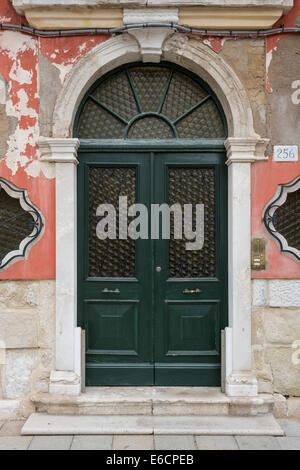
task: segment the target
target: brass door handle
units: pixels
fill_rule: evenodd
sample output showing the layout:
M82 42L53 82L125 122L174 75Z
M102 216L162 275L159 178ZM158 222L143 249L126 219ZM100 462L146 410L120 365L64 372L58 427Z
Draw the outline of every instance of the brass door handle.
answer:
M191 290L187 289L183 290L183 294L197 294L201 292L201 290L197 288L198 289Z
M120 294L120 290L119 289L111 290L106 288L102 290L102 293L107 293L116 294Z

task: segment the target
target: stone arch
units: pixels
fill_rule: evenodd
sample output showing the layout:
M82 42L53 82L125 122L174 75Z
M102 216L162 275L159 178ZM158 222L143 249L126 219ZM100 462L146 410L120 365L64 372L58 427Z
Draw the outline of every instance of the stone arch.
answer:
M253 128L253 118L249 99L242 83L232 68L225 62L223 58L212 50L201 41L191 39L184 35L175 33L165 41L163 48L162 59L182 66L200 76L214 90L222 105L228 122L228 136L233 137L258 137ZM80 59L67 76L63 87L57 99L53 115L52 137L57 138L67 138L72 137L72 131L75 115L80 102L88 88L99 78L109 71L121 65L132 62L143 60L139 45L136 40L127 33L110 39L96 46Z

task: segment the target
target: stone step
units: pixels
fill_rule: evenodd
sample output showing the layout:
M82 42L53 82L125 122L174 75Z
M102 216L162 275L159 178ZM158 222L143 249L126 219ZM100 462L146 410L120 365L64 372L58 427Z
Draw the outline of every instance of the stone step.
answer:
M227 397L219 388L209 387L88 387L86 391L79 396L66 396L43 393L37 394L31 397L37 412L45 412L49 414L78 415L144 415L148 416L157 415L166 416L170 415L183 416L225 416L229 415L252 416L271 413L274 400L272 395L261 394L256 397Z
M185 435L189 434L202 435L262 435L281 436L285 434L272 415L267 415L259 417L215 416L142 416L138 415L126 416L119 415L111 416L85 416L71 415L67 416L59 415L49 415L45 413L34 413L28 419L22 429L22 435L99 435L122 434L136 434Z

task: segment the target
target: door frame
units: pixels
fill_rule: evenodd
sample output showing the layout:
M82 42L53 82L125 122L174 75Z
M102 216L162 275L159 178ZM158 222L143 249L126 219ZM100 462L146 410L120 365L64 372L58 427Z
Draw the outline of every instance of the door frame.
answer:
M201 41L196 41L175 33L157 49L157 62L162 55L164 60L182 65L204 79L217 95L223 107L227 120L229 137L225 142L228 170L228 260L229 264L228 287L229 326L226 330L225 364L226 368L226 393L230 396L256 396L258 392L256 375L252 369L251 352L251 263L250 252L251 230L251 164L260 160L267 160L264 154L269 140L261 137L254 131L251 104L244 86L235 72L222 56L214 52ZM81 391L81 332L77 325L77 278L76 249L77 235L76 231L77 195L76 178L77 151L80 140L72 138L73 123L78 107L85 92L99 77L122 64L148 60L134 37L126 34L111 38L96 46L79 60L69 73L57 98L53 114L52 126L48 136L39 138L40 161L41 165L55 163L56 177L56 367L51 373L49 391L65 395L78 395ZM157 40L155 29L150 35L153 43Z

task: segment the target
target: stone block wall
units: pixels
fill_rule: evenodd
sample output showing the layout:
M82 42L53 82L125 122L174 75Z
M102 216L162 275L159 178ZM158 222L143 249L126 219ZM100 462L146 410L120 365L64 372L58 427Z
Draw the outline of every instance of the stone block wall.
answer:
M252 335L253 361L259 382L259 392L263 392L279 394L285 397L300 397L300 280L285 280L275 279L269 280L253 279Z
M55 280L37 280L33 281L21 280L14 281L0 281L0 399L20 400L19 416L27 416L34 410L30 399L31 393L40 391L44 392L48 391L48 387L50 372L54 367L55 357Z

